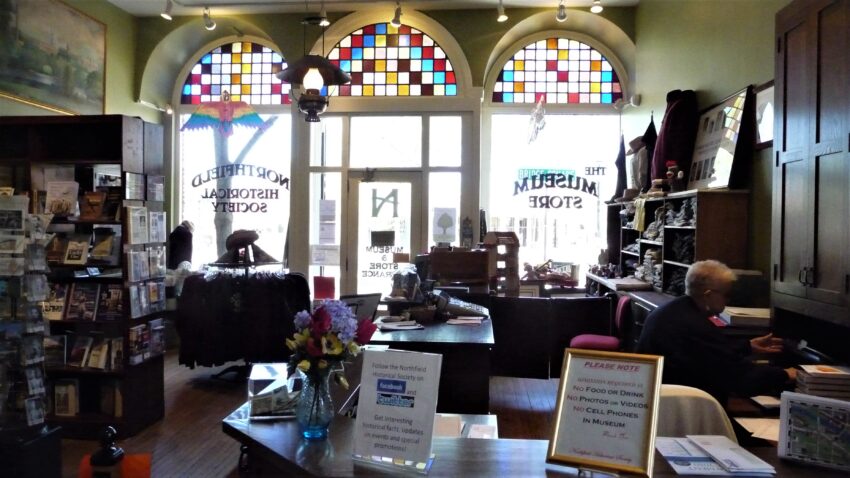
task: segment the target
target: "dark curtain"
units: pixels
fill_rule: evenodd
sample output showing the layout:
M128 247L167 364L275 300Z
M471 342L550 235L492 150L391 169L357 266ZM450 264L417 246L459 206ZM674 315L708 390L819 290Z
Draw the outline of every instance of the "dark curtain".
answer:
M654 123L654 115L651 115L650 122L642 137L642 140L645 146L647 153L646 176L647 180L643 192L647 191L651 186L651 172L653 161L654 152L658 135L657 134L656 127Z
M615 161L615 165L617 169L617 181L614 195L611 199L612 201L623 196L626 186L626 155L623 135L621 133L618 156Z

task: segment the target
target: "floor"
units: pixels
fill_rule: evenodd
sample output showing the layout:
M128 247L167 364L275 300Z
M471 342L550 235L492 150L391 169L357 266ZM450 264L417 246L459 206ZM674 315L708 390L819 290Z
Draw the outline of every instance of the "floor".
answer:
M118 442L127 454L152 453L152 477L238 477L236 467L240 446L221 431L220 421L246 399L246 384L212 378L213 374L226 367L190 369L178 364L176 350L167 354L165 362L165 419L151 426L137 436ZM492 377L490 381L490 412L497 415L500 438L548 439L556 402L557 380L545 380ZM98 449L98 442L81 440L62 440L63 477L76 477L78 464L84 455Z

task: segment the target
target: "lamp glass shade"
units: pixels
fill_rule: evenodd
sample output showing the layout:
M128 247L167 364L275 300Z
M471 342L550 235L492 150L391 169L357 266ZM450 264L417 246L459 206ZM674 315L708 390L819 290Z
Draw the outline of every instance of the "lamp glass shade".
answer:
M314 90L318 91L321 90L324 85L324 82L321 74L318 68L310 68L304 76L302 82L304 90Z

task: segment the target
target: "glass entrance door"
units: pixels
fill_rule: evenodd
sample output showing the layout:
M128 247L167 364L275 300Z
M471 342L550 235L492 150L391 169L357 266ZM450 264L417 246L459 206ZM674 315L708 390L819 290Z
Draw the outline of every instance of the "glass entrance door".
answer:
M393 274L404 264L396 263L394 254L408 254L412 258L416 252L421 251L422 204L421 173L383 172L378 171L374 178L366 179L363 173L350 173L348 188L348 204L347 265L346 280L342 287L346 293L380 293L387 296L391 291Z

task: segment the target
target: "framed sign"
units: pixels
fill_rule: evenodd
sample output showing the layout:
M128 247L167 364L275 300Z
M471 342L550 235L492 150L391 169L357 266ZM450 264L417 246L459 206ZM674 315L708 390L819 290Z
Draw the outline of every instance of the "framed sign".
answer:
M653 467L654 443L663 361L662 356L584 350L568 348L565 352L557 404L555 425L547 456L547 461L606 471L620 471L649 476Z
M752 87L748 87L730 96L718 104L704 111L700 116L691 165L688 174L688 189L739 187L746 184L749 164L747 160L752 151L755 122L753 112Z
M65 114L104 114L106 31L105 25L58 0L36 1L0 2L0 17L6 24L5 46L0 51L0 96Z

